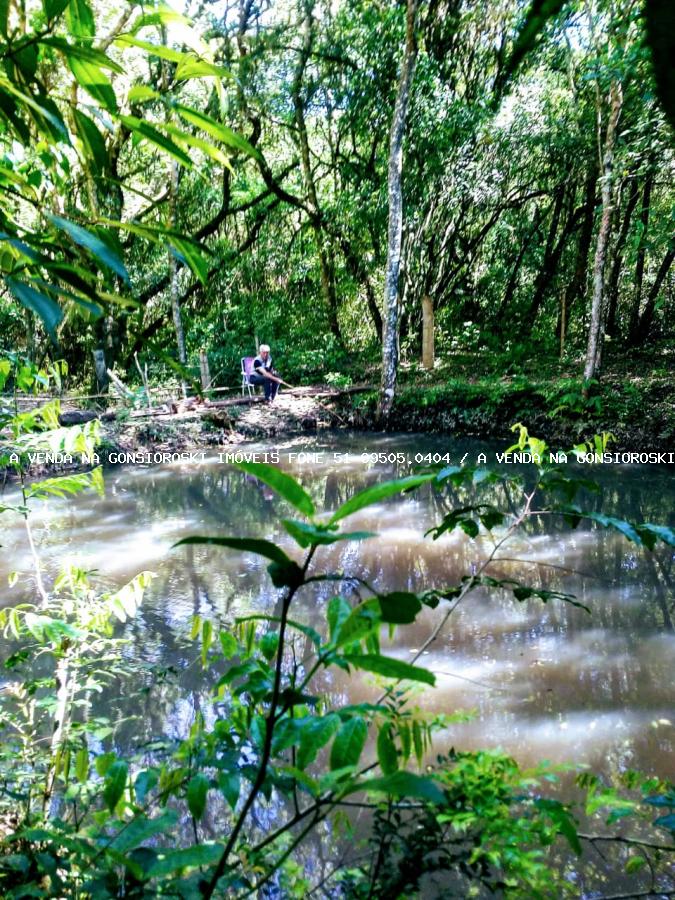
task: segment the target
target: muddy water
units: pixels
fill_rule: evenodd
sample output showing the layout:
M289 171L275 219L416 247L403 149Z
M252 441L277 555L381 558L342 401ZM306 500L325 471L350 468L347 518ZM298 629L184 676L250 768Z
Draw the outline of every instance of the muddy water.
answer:
M473 711L473 718L439 736L439 747L500 746L525 764L545 759L589 764L600 772L635 768L673 778L675 739L675 634L673 630L675 570L673 549L662 546L650 557L616 533L583 524L574 532L557 520L541 518L499 551L506 560L492 565L488 573L575 595L592 610L591 614L559 602L516 602L509 593L477 591L466 597L419 662L436 673L437 689L425 689L415 701L427 710L439 712ZM200 463L114 469L107 473L105 499L91 495L43 504L33 517L39 553L50 576L68 559L96 573L100 585L120 585L144 568L158 573L137 618L126 626L129 657L162 665L175 675L155 687L143 708L126 709L122 697L120 714L135 716L118 730L118 740L137 746L155 733L183 736L197 708L208 709L208 690L187 636L194 613L227 622L240 615L274 611L278 598L259 557L203 547L171 548L178 539L195 534L267 537L298 557L279 520L292 512L267 489L214 457ZM477 570L492 548L486 536L472 541L459 530L434 541L423 533L440 520L454 498L425 489L364 509L349 520L349 530L373 530L378 536L362 543L338 544L317 554L315 572L343 570L360 576L381 589L415 590L452 585ZM299 477L321 511L331 509L368 484L410 472L418 453L449 453L453 463L467 453L469 463L483 450L491 460L498 447L411 436L353 436L279 445L282 467ZM587 499L587 505L636 520L675 524L675 476L666 468L612 467L592 472L601 480L601 494ZM2 520L0 578L31 570L23 528L5 514ZM390 654L411 661L446 609L441 605L382 644ZM377 696L370 678L329 672L317 686L340 704ZM293 615L323 631L326 604L335 588L304 588ZM22 574L12 591L2 591L11 603L31 594L31 578ZM363 452L405 455L405 461L377 463ZM301 450L325 453L318 462L289 456ZM503 503L503 493L491 497Z

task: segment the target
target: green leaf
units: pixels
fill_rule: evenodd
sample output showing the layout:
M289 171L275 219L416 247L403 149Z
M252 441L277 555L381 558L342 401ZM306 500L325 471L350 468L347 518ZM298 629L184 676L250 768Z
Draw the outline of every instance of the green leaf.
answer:
M187 168L192 168L192 161L189 155L184 151L173 141L164 135L148 123L133 116L123 115L119 115L118 119L133 132L143 138L151 142L174 158Z
M316 759L319 751L329 742L340 726L339 716L335 713L330 713L326 716L310 717L304 721L300 736L299 745L296 758L296 764L299 769L303 770Z
M50 297L38 291L26 282L10 277L5 277L4 281L12 294L22 305L36 314L42 319L46 330L53 342L56 343L56 327L63 317L63 313L59 305Z
M80 44L74 44L69 42L63 38L55 36L41 37L38 43L58 49L65 56L68 61L75 59L90 63L100 68L106 68L118 74L124 74L124 69L116 62L111 59L103 52L94 48Z
M135 21L133 25L133 30L135 34L143 28L151 26L178 24L191 28L193 23L184 15L172 9L168 6L159 6L151 12L146 12Z
M45 499L51 496L63 497L78 494L91 487L93 472L84 472L79 474L59 476L54 478L44 479L27 486L27 498Z
M329 545L341 541L348 541L363 540L377 536L375 533L362 531L354 532L337 533L315 525L292 519L282 519L282 524L286 530L301 547L306 548L312 545Z
M40 133L55 140L70 143L68 130L58 109L51 99L42 95L36 98L31 94L22 92L9 81L0 79L3 90L18 98L21 104L29 107L33 112L32 117ZM19 131L17 123L13 123ZM0 99L2 96L2 91L0 91Z
M174 104L174 108L179 115L191 124L201 129L231 148L242 152L255 159L262 159L261 154L243 137L209 116L180 104Z
M123 795L126 786L128 771L127 763L121 760L116 760L107 771L105 777L103 795L104 800L110 812L113 812Z
M136 800L139 804L144 804L146 798L151 790L158 784L159 776L155 769L141 770L136 777L134 784L134 792Z
M243 462L235 464L239 469L253 476L270 487L302 513L310 518L316 511L311 497L296 480L276 467L265 463L253 463Z
M132 821L124 825L122 830L111 840L110 846L122 854L138 847L150 838L157 835L171 833L177 822L178 816L175 810L165 809L160 816L153 818L148 818L144 815L140 815Z
M82 783L86 782L89 772L89 754L87 746L80 748L76 754L75 769L77 779Z
M331 749L330 760L330 769L334 770L357 765L366 742L367 736L367 726L362 717L353 717L342 725L336 736Z
M88 158L93 164L94 171L99 175L105 171L108 167L109 160L105 142L99 130L92 120L78 109L73 110L76 131Z
M327 619L329 627L329 635L332 642L336 642L338 640L341 628L344 623L351 615L352 609L348 602L341 596L335 596L329 601L327 611Z
M261 639L259 643L260 649L263 655L268 662L272 660L276 654L279 644L279 633L273 631L265 634Z
M537 798L535 801L535 806L546 813L556 825L559 831L567 840L574 852L579 856L582 854L582 849L574 820L566 806L559 801L546 798Z
M272 542L260 539L245 538L210 537L200 536L193 536L182 539L172 546L177 547L184 545L204 544L225 547L243 552L251 552L271 560L281 565L292 563L290 559L281 548Z
M211 620L205 619L202 624L201 637L201 656L202 666L206 667L208 656L208 652L213 640L213 626Z
M130 104L134 104L144 102L150 100L160 100L162 95L158 92L146 85L140 84L136 84L131 87L128 92L127 97Z
M68 57L68 66L80 86L95 100L111 112L117 112L117 100L110 80L96 64L72 55Z
M231 772L222 772L218 778L218 787L225 799L234 811L239 798L241 787L241 776L237 771Z
M417 799L440 805L445 803L445 795L438 785L431 778L406 771L401 770L385 777L366 780L350 787L343 796L363 790L370 792L384 793L399 799Z
M359 641L379 630L381 622L380 611L378 601L374 598L361 604L353 609L347 619L341 622L339 628L333 638L336 647L344 646L355 641Z
M51 22L59 17L64 11L71 0L43 0L43 9L47 20Z
M417 595L409 592L393 592L388 594L377 596L381 612L381 618L383 622L393 624L409 624L415 621L417 614L421 611L422 605Z
M422 682L434 686L436 680L434 674L427 670L393 658L381 656L377 654L350 654L343 657L350 664L359 669L390 678L403 679Z
M183 62L186 58L187 54L162 45L139 39L129 34L123 34L115 39L114 43L117 44L133 46L143 50L151 55L164 59L170 62L179 63Z
M339 507L332 516L328 524L333 524L342 519L365 507L372 505L380 501L433 480L436 474L425 474L423 475L409 476L404 478L377 484L358 493Z
M159 878L187 868L196 868L202 866L211 866L219 860L223 852L223 846L219 844L199 844L185 849L160 852L160 857L151 867L146 874L148 878Z
M99 237L81 226L62 217L49 214L48 218L57 227L66 232L73 241L97 257L100 261L123 279L126 283L130 282L129 275L121 259L115 251Z
M657 525L649 523L643 523L635 526L638 533L647 547L652 551L658 539L670 546L675 548L675 530L666 526Z
M397 750L391 735L391 726L387 723L380 728L377 739L377 754L381 769L385 775L390 775L398 770L398 755Z
M186 80L191 78L200 77L232 78L230 71L222 67L194 57L186 56L178 65L175 75L176 81Z
M197 773L190 780L187 787L187 801L189 810L191 814L196 820L200 820L204 813L206 805L206 798L209 787L209 779L201 773Z
M108 752L100 755L95 758L94 763L97 774L102 777L105 776L117 758L115 752Z
M287 626L291 627L306 635L317 648L321 643L321 637L317 631L309 626L303 624L291 619L287 619ZM236 623L252 621L262 621L280 624L281 618L276 616L256 615L236 618Z
M174 234L167 239L174 255L183 263L189 267L192 272L202 284L207 284L209 268L208 263L203 254L203 249L193 241L184 240Z
M225 659L231 659L238 653L238 645L236 639L229 631L221 630L219 633L219 638L223 655Z
M90 5L84 0L70 0L66 9L66 23L70 32L76 37L85 40L94 36L95 32L95 26L93 14Z
M173 137L178 144L182 146L187 145L187 148L195 148L200 150L216 162L231 169L231 164L229 159L225 152L210 142L186 132L175 126L169 123L164 123L162 128Z

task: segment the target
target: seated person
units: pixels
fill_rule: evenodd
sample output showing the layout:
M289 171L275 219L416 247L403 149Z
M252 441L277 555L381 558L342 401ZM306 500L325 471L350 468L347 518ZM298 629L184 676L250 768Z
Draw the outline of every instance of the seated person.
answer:
M259 348L259 355L254 359L253 366L253 373L249 378L249 382L254 385L263 385L265 393L265 399L270 402L274 400L278 391L281 380L273 368L269 345L261 344Z

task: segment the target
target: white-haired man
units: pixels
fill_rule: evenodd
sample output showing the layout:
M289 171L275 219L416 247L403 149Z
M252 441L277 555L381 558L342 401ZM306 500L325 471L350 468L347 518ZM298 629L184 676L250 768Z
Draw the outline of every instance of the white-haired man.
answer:
M250 377L250 383L257 385L262 385L264 389L266 401L271 402L275 399L277 393L282 379L278 377L272 365L272 359L269 345L261 344L259 348L259 355L254 359L253 366L253 373Z

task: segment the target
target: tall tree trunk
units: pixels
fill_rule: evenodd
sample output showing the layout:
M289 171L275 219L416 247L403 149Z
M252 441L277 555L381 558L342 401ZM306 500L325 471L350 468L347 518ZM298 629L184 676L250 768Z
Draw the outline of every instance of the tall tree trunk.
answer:
M322 215L311 165L310 147L305 119L305 106L301 90L306 64L311 54L314 39L313 10L314 5L313 0L301 0L304 11L304 28L303 41L291 88L300 152L301 164L305 186L312 212L311 223L314 234L319 263L322 292L327 305L329 324L331 331L342 345L343 344L337 315L338 305L333 262L328 245L328 237L322 225Z
M571 311L576 302L585 295L588 261L592 239L595 211L597 175L597 164L593 164L588 174L586 182L583 218L573 274L566 288L568 320L569 321Z
M598 363L602 330L605 264L611 227L613 184L613 162L617 128L622 106L623 94L621 84L617 81L613 81L610 90L610 107L603 152L601 193L602 199L602 215L597 239L593 270L593 290L589 331L583 380L588 381L594 377Z
M606 329L608 335L613 336L617 334L616 316L618 307L619 291L619 282L623 260L623 252L629 231L633 213L639 197L639 186L637 178L631 176L631 188L628 198L621 226L614 249L614 257L607 288L608 307Z
M675 258L675 247L671 247L667 252L664 257L657 273L655 280L649 293L642 313L635 331L634 343L639 343L646 339L648 335L653 322L656 302L662 285Z
M531 244L534 237L538 231L541 214L541 208L536 206L534 212L532 224L523 241L517 257L513 266L512 271L497 312L496 321L496 325L501 330L502 316L511 304L515 295L516 289L518 285L518 278L522 264L528 249Z
M574 202L576 189L573 185L568 200L568 207L564 225L556 242L547 247L543 265L525 325L531 331L533 330L537 315L550 289L558 270L561 259L570 237L577 228L580 220L584 214L584 206L574 211ZM554 221L551 226L550 238L554 238L560 221Z
M396 391L398 360L399 297L398 286L400 269L403 220L402 186L403 142L411 86L417 53L416 29L416 19L419 0L407 0L406 23L406 37L390 134L388 177L388 202L389 206L387 259L385 273L382 370L381 387L378 410L378 420L386 426L390 415Z
M179 361L182 366L186 366L187 360L185 338L180 300L178 261L170 249L169 254L170 280L170 293L172 313L178 350ZM170 225L171 229L177 229L177 202L179 182L179 164L175 160L171 165ZM185 379L181 376L181 389L183 396L187 397L187 389Z
M649 222L651 197L654 173L651 167L646 178L640 215L641 229L636 261L635 274L635 286L631 311L628 336L630 344L634 344L637 336L639 322L646 253L646 241Z

